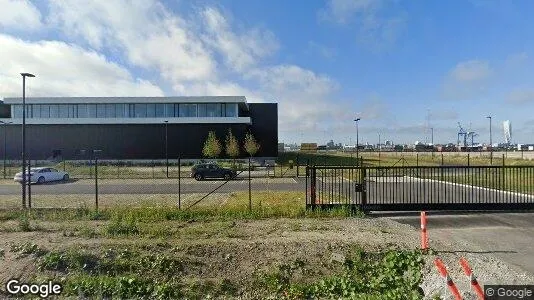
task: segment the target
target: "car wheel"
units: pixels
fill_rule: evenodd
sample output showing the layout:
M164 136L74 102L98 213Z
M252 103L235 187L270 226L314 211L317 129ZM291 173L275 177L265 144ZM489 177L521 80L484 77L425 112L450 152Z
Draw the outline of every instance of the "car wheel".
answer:
M69 179L69 175L67 174L66 173L63 177L63 181L68 181Z
M45 182L45 178L42 176L41 175L38 179L37 183L39 184L43 184Z
M200 181L204 178L203 177L201 174L197 174L194 176L195 180Z
M224 179L226 180L230 180L232 177L232 175L228 173L224 175Z

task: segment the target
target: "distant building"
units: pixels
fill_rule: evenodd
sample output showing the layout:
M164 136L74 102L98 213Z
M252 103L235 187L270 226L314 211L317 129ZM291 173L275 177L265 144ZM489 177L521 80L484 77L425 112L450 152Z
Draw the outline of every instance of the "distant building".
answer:
M511 144L512 134L512 126L510 121L508 120L507 120L503 122L503 126L505 143L509 145Z

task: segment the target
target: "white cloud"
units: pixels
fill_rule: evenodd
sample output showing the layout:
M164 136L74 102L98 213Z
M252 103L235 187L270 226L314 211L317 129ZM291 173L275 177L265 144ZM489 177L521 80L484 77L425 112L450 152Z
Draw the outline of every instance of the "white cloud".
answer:
M28 81L28 85L31 96L159 96L163 94L160 88L145 80L133 78L129 71L118 65L107 60L103 55L61 42L52 41L29 42L0 34L0 63L3 67L0 71L0 95L4 97L19 97L21 92L21 85L20 72L27 72L34 73L37 77Z
M378 9L382 6L382 0L331 0L327 2L326 8L319 12L319 17L323 19L342 24L347 23L352 20L353 16L356 14L365 14L372 15Z
M317 53L323 57L327 59L334 59L337 54L337 53L336 49L335 49L313 41L309 41L308 43L308 47L311 52Z
M41 20L41 15L38 9L28 0L0 0L0 29L3 27L8 29L12 29L18 31L39 29L42 25Z
M517 104L523 104L530 103L534 102L534 89L532 88L516 88L508 94L507 99L506 97L507 102Z
M512 54L507 57L505 61L505 66L513 68L514 67L519 67L524 66L525 63L528 59L529 58L527 53L525 52L522 52L518 53Z
M356 38L359 43L373 51L383 51L394 45L404 30L407 22L407 16L403 11L394 9L386 10L396 4L396 1L382 0L329 0L326 5L327 6L318 12L319 20L332 22L341 25L347 25L350 23L355 23L357 30Z
M443 91L446 98L458 100L470 98L475 98L480 96L487 92L489 80L493 76L494 72L488 61L474 60L470 60L468 61L460 62L448 72L443 83Z
M127 59L132 65L158 71L164 79L174 83L182 81L195 80L208 80L213 79L216 69L216 63L209 51L202 42L187 21L179 16L170 12L159 2L150 0L142 1L128 1L124 0L110 1L101 0L88 2L73 1L59 1L53 0L51 6L50 21L74 38L82 38L91 46L97 49L107 48L116 52L124 52Z
M275 52L279 48L278 43L273 33L267 30L262 30L258 28L252 28L241 34L238 34L233 31L228 20L222 14L219 10L211 7L206 7L201 13L204 23L206 32L203 37L204 42L218 51L224 58L226 66L232 70L239 71L243 71L256 64L258 60Z
M464 62L458 63L451 71L449 75L451 79L459 82L468 82L479 81L488 78L492 74L492 70L489 65L488 61L473 60Z

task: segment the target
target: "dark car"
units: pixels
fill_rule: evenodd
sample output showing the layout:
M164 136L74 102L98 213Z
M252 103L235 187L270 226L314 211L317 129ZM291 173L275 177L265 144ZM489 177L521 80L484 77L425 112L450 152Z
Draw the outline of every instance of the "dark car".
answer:
M230 169L219 167L218 165L211 163L207 163L205 164L199 164L192 167L191 173L191 177L196 179L198 181L202 180L206 178L223 178L227 180L236 177L236 172Z

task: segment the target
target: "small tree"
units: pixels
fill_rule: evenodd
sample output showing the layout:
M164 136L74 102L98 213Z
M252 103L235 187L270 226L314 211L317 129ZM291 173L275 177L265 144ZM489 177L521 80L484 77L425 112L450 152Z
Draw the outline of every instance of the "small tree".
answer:
M246 152L251 156L253 156L258 152L260 148L260 144L257 142L252 134L253 133L248 132L245 137L244 146L245 152Z
M229 129L225 141L225 151L228 156L232 158L233 158L233 166L235 169L235 158L239 156L240 154L239 144L237 139L233 134L231 130L232 129Z
M206 140L204 144L203 151L202 150L203 155L210 158L214 158L218 157L221 153L222 152L222 148L221 144L216 135L214 131L210 131Z

